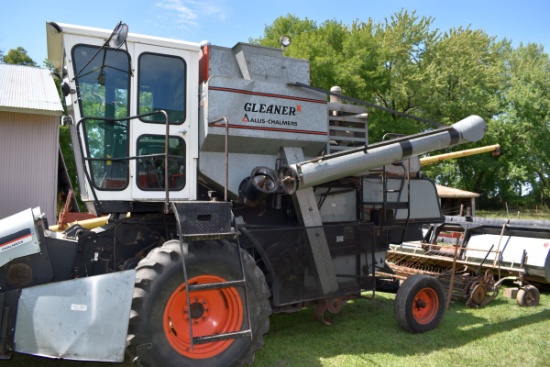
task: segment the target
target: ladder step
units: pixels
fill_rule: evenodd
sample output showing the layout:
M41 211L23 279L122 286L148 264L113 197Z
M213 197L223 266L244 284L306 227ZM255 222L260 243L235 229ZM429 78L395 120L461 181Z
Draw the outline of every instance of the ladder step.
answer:
M197 284L189 284L188 286L189 292L191 292L201 290L208 290L221 289L233 287L244 287L246 283L245 282L244 280L238 280L234 281L216 282L211 283Z
M230 332L226 333L207 336L193 338L193 344L202 344L212 342L229 339L236 339L240 338L251 337L252 333L250 329L236 332Z

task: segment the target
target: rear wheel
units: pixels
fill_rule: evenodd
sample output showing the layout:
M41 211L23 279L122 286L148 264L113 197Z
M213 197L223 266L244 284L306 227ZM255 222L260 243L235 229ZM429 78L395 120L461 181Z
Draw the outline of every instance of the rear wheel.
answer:
M247 284L247 293L250 315L247 314L243 287L190 291L189 296L190 302L188 308L187 299L187 291L183 276L180 245L178 241L168 241L161 247L153 250L137 267L136 280L130 325L130 350L143 367L228 366L242 366L253 362L255 352L263 347L263 336L269 329L270 306L268 301L269 293L264 276L248 253L241 251ZM236 245L223 241L192 242L184 245L187 272L189 284L201 284L237 280L242 278ZM193 337L198 337L247 330L250 317L253 338L227 339L191 346L189 323L191 322Z
M399 289L396 295L395 306L395 314L399 325L404 329L413 333L421 333L432 330L438 326L443 317L445 311L444 298L445 292L440 282L436 279L428 275L418 274L408 278Z

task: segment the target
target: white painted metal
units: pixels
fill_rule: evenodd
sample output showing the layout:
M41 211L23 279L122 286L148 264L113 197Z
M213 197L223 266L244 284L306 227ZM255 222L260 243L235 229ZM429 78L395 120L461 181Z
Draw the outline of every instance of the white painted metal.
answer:
M130 94L130 115L137 115L137 75L139 55L144 52L151 52L169 55L177 55L185 59L187 76L186 95L186 122L181 125L170 126L170 133L185 138L187 149L186 160L186 168L187 179L184 189L170 192L170 199L174 201L183 200L192 200L196 198L196 176L198 153L197 131L198 111L198 57L200 49L199 44L195 43L147 36L130 33L123 49L128 51L131 59L131 69L133 73L131 77ZM81 44L102 46L109 37L112 31L64 24L49 24L47 28L49 57L56 68L61 69L66 66L67 74L65 80L72 90L76 90L75 74L71 52L74 46ZM165 195L164 190L152 191L140 190L136 184L137 178L136 165L134 161L130 165L130 183L125 189L116 191L102 190L94 191L99 201L164 201ZM137 120L131 120L130 125L130 155L135 155L136 144L134 139L143 133L158 133L164 136L165 132L165 125L145 124ZM73 115L74 124L80 121L82 117L78 105L77 94L72 92L67 99L69 110ZM84 178L84 172L79 170L80 183L84 182L81 192L83 201L89 201L94 199L90 185ZM63 33L58 33L59 28Z
M39 218L41 214L39 207L32 209L28 209L0 220L0 267L14 259L26 256L40 252L40 245L35 220Z
M180 57L186 62L186 116L184 124L170 125L170 136L176 136L184 139L186 146L186 158L185 171L186 183L183 189L179 191L170 191L170 200L175 201L196 199L196 177L198 153L198 91L198 50L194 48L177 48L159 47L155 45L136 43L133 48L132 61L132 70L138 70L139 56L146 52ZM130 123L130 156L136 156L140 153L136 151L137 146L136 142L140 135L154 135L165 136L166 128L164 124L155 124L143 122L139 119L133 119ZM137 161L130 163L131 200L151 200L162 201L166 198L164 190L152 191L141 190L137 185ZM132 115L138 115L136 102L138 98L137 81L134 77L131 96Z
M526 256L524 265L526 274L532 277L540 278L543 283L550 283L550 239L546 238L540 238L528 237L526 231L526 236L512 236L504 235L502 236L494 234L475 234L469 237L466 246L466 250L464 256L466 260L482 261L487 255L486 264L494 264L495 271L501 266L521 268L522 258L525 250Z

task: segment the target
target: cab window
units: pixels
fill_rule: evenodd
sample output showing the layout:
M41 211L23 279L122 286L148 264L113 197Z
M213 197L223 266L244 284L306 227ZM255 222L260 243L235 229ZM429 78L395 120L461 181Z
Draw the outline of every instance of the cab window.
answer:
M184 122L186 117L185 95L186 87L186 66L185 62L182 58L173 56L150 53L144 53L139 56L138 77L138 114L145 114L160 110L166 111L170 124L180 124ZM156 123L165 123L165 119L163 114L155 114L148 116L142 117L142 121Z
M122 190L128 185L129 167L128 122L127 118L129 109L130 61L129 55L124 51L88 45L77 45L72 49L79 106L83 118L82 123L82 130L85 136L87 156L89 160L90 177L94 188L102 190Z
M138 138L137 147L138 157L137 162L138 168L137 185L140 189L158 191L165 190L166 181L170 190L181 190L185 185L185 143L183 139L176 137L169 137L168 142L168 176L166 177L164 153L165 153L165 137L157 135L143 135Z

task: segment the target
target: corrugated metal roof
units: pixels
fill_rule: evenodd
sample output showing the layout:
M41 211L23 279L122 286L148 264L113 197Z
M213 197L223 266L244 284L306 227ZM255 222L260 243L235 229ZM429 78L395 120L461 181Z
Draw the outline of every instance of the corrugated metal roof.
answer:
M440 185L436 185L437 192L439 197L442 198L476 198L480 196L480 194L466 191L454 188L444 186Z
M60 115L63 111L59 95L52 76L47 69L19 65L5 64L0 64L0 111L29 113L55 115Z

